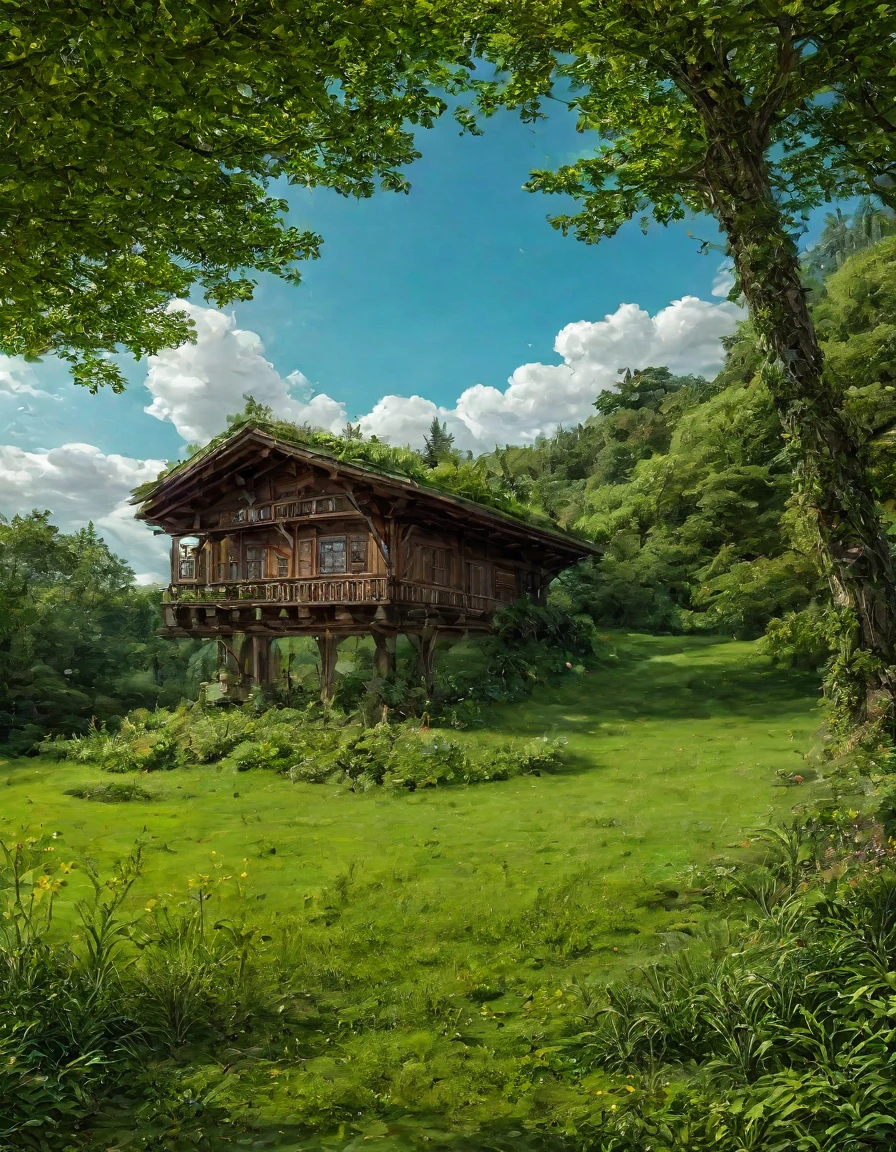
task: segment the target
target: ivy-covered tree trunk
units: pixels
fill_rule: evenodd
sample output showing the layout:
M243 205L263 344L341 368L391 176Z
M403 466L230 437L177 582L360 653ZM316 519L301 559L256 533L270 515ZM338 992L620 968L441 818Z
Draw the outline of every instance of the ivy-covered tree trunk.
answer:
M896 569L868 477L862 451L844 419L836 391L825 377L824 359L808 309L800 275L798 255L772 191L761 142L752 145L749 132L727 133L710 142L704 173L715 214L727 236L740 283L760 343L769 358L765 377L788 441L799 463L801 489L815 513L819 538L835 602L853 612L861 661L850 661L865 681L861 691L853 691L853 717L866 731L877 722L896 730Z

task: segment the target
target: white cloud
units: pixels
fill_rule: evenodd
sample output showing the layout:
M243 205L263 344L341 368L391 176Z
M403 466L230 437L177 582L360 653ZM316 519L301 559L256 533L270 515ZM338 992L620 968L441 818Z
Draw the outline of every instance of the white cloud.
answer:
M675 301L652 316L635 304L624 304L600 321L577 321L561 329L553 348L562 358L563 364L528 363L515 369L504 391L479 383L463 391L452 409L441 408L418 396L406 398L395 395L383 397L369 414L360 418L363 431L395 443L420 443L434 415L446 421L459 446L482 450L498 443L523 443L553 432L557 426L577 423L593 413L592 404L597 392L612 387L620 368L666 365L675 372L714 375L721 366L724 354L719 337L732 332L743 312L730 302L713 303L691 296Z
M127 503L131 490L137 485L156 476L165 464L160 460L141 460L114 454L106 455L93 445L70 443L48 451L25 451L13 445L0 445L0 509L6 515L51 509L54 523L67 532L93 522L112 550L126 558L138 572L138 579L144 582L155 580L167 582L167 543L163 537L154 537L149 529L133 518L133 510Z
M726 260L720 264L716 271L713 283L711 290L711 294L716 297L727 298L735 283L734 268L732 263Z
M620 368L665 365L677 372L714 375L724 360L720 337L732 331L743 312L728 300L716 303L686 295L652 316L636 304L623 304L599 321L577 321L562 328L553 346L562 364L528 363L516 368L504 389L477 383L460 394L453 407L441 407L421 396L386 395L359 418L363 432L397 444L421 445L434 416L445 422L459 447L480 450L511 442L524 443L587 418L597 393L614 385ZM233 317L212 309L180 302L196 324L197 342L150 357L146 386L155 398L145 411L160 419L170 421L185 439L203 442L224 429L226 414L240 410L247 394L270 406L277 416L338 431L347 420L345 404L325 394L312 394L309 382L299 371L283 378L266 358L259 335L237 328Z
M145 411L158 419L171 422L184 440L203 443L226 428L226 415L243 410L245 395L250 394L259 402L270 406L278 416L300 423L306 422L336 431L345 424L346 412L342 404L324 395L312 395L311 383L298 371L284 378L264 356L264 347L257 333L237 328L234 316L183 301L177 301L170 307L187 312L195 324L197 341L149 357L149 370L144 383L154 398Z
M38 398L58 399L42 389L36 387L33 382L36 378L31 366L23 361L0 354L0 398L15 399L27 396Z

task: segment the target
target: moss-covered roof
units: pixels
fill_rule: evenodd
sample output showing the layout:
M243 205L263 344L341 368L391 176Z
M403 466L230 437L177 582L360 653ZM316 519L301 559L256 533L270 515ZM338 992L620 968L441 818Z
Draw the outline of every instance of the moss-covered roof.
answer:
M429 468L418 453L409 448L393 447L375 440L350 439L271 418L252 417L234 420L226 431L186 458L169 465L155 480L147 482L133 490L134 502L141 504L149 500L159 486L186 469L194 466L230 440L250 430L256 430L277 440L334 460L380 474L384 477L462 499L495 510L525 523L565 536L549 518L532 512L507 490L500 478L472 460L443 462L434 469Z

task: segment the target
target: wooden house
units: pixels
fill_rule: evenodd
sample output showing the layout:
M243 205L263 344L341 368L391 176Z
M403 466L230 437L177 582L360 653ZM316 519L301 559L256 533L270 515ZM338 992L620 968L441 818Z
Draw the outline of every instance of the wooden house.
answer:
M387 676L394 665L395 636L404 632L417 646L423 677L431 687L433 650L437 636L488 630L494 611L522 596L541 599L554 575L593 552L594 546L559 531L546 530L496 510L372 467L340 461L309 446L276 438L259 427L248 426L163 477L137 499L139 518L172 536L170 585L163 604L164 636L218 638L242 683L264 683L276 675L271 645L280 636L315 635L321 651L323 695L332 693L337 640L348 635L373 634L378 672Z

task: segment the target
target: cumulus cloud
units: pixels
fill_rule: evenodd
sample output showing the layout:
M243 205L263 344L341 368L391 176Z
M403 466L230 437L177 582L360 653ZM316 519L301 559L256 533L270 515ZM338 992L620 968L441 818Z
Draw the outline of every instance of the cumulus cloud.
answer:
M127 503L131 490L140 483L155 477L165 465L161 460L132 458L115 454L107 455L91 444L70 443L48 451L25 451L14 445L0 445L0 509L7 515L30 512L34 508L52 510L54 523L67 532L92 521L113 551L127 559L135 569L141 582L167 582L167 543L133 518L133 510Z
M325 395L315 394L309 381L299 371L283 378L264 356L264 347L257 333L237 328L234 316L179 300L170 307L187 312L195 324L197 343L166 350L148 358L149 368L145 383L154 400L144 411L158 419L171 422L186 441L204 442L226 428L226 415L243 410L247 393L272 408L278 416L299 423L307 423L336 431L345 424L346 412L342 404Z
M385 396L361 421L362 431L396 443L420 444L434 416L446 421L459 446L482 449L497 444L528 442L563 425L575 424L593 413L592 404L597 392L612 387L620 368L665 365L675 372L715 375L724 360L720 338L731 332L742 315L741 309L727 301L712 303L689 295L668 305L653 316L635 304L624 304L599 321L577 321L561 329L553 348L563 360L562 364L528 363L515 369L505 390L478 383L462 392L453 408L441 408L420 397Z
M434 416L445 422L459 447L479 450L511 442L524 443L589 416L596 393L612 386L620 368L666 365L676 372L713 375L724 360L720 337L733 331L742 311L729 301L713 302L686 295L652 315L636 304L623 304L599 321L577 321L562 328L553 346L562 363L527 363L515 369L503 390L480 382L464 390L452 406L440 406L420 395L387 394L359 419L363 433L397 444L421 445ZM325 394L313 394L308 380L299 372L283 377L266 358L259 335L237 328L233 317L210 308L181 303L196 324L197 342L150 357L146 386L154 397L146 412L172 423L185 440L205 441L225 427L227 413L240 410L247 394L270 406L278 416L337 431L347 422L345 404Z
M612 387L621 368L666 365L676 372L714 375L724 359L719 337L731 333L744 313L726 299L715 303L687 295L652 315L636 304L623 304L600 320L571 322L560 331L553 346L560 363L531 362L515 368L504 389L478 383L464 390L451 406L439 406L423 396L386 395L359 418L363 432L396 444L421 445L434 416L445 422L458 447L482 452L497 444L524 443L589 417L597 392ZM316 394L300 371L282 377L266 358L259 335L237 328L234 317L213 309L180 302L196 324L197 342L150 357L145 385L153 397L145 412L172 423L184 440L204 442L225 428L227 414L240 410L248 393L286 419L338 431L348 419L345 404L324 394ZM159 474L164 461L109 454L90 444L70 443L48 451L26 451L14 445L0 445L0 511L8 514L50 508L58 525L67 531L93 521L114 551L128 559L143 581L167 581L167 543L137 521L127 501L132 487ZM37 388L29 366L0 356L0 398L12 401L35 397L55 397Z
M35 374L28 363L0 354L0 397L8 399L14 399L26 396L37 398L58 399L51 394L35 386Z
M734 286L735 282L734 269L733 264L729 261L725 261L717 267L711 291L712 296L726 298L729 294Z

